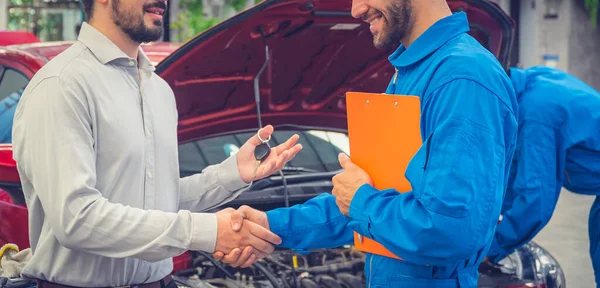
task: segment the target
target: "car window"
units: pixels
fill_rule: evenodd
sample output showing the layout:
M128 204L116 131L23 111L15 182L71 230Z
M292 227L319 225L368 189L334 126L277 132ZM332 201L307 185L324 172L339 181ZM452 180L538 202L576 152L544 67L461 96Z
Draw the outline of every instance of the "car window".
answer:
M270 143L271 147L281 144L294 134L299 134L300 138L297 143L302 144L303 148L295 158L288 162L287 167L295 167L308 169L322 172L335 171L341 169L337 157L340 152L349 153L348 149L349 145L347 136L342 133L323 131L297 131L289 130L287 131L276 131L273 135ZM210 138L179 145L179 151L180 173L182 177L188 176L200 172L209 165L218 164L230 156L235 154L248 138L249 139L254 133L240 133L238 134L228 135Z
M12 94L20 90L25 88L29 81L29 80L25 75L21 73L16 70L9 68L5 68L4 73L2 73L0 80L0 102Z

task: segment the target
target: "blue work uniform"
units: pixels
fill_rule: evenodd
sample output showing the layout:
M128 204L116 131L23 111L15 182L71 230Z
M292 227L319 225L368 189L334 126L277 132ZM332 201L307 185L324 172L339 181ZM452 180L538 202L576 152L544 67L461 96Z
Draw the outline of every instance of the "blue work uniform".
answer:
M458 12L435 23L408 48L401 46L388 59L397 70L385 93L390 94L419 96L421 105L421 135L423 144L410 162L405 173L414 190L401 194L393 189L380 191L369 185L363 185L356 192L350 206L348 218L341 214L332 195L323 194L300 205L268 211L267 215L272 231L282 237L282 247L297 249L330 248L353 243L353 231L377 241L403 260L368 254L365 265L368 287L477 287L478 267L484 258L494 235L508 178L509 166L516 143L517 125L516 114L517 110L516 97L509 78L495 57L468 34L469 26L465 12Z
M600 195L600 93L572 75L553 68L541 66L524 69L510 68L510 74L519 104L519 133L507 191L502 210L503 219L499 225L491 248L488 253L491 261L498 262L517 248L531 240L550 220L563 186L573 192L591 195ZM600 273L600 252L597 248L600 238L600 201L597 196L590 213L589 226L592 259L597 277Z
M20 89L0 101L0 143L12 143L12 132L13 120L17 105L23 92L23 89Z

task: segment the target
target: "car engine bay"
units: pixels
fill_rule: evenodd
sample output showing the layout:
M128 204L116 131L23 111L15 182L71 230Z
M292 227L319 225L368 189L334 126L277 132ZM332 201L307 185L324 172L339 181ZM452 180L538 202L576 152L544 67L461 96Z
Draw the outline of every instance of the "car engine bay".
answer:
M342 247L334 249L319 249L306 254L300 254L292 250L278 250L247 268L236 268L220 263L204 252L195 252L195 257L193 261L193 268L176 272L173 278L181 288L246 287L279 287L292 288L299 287L308 288L317 287L346 288L365 287L364 266L366 254L355 249Z

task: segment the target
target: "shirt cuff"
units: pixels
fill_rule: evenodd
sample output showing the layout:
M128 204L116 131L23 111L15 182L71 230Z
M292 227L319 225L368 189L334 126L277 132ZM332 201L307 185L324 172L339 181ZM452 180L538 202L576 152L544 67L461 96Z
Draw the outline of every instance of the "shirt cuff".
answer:
M218 175L219 183L229 191L232 192L240 189L250 184L245 182L241 177L239 172L237 160L237 155L232 155L221 163L218 168Z
M212 213L191 213L191 225L192 237L190 246L190 250L197 251L204 251L208 253L212 253L216 250L217 232L217 218L216 214Z
M349 224L350 227L358 233L364 236L368 237L372 239L372 236L370 232L370 218L368 213L367 208L368 199L373 196L373 193L377 193L380 191L368 184L364 184L357 190L350 204L348 216L352 219Z

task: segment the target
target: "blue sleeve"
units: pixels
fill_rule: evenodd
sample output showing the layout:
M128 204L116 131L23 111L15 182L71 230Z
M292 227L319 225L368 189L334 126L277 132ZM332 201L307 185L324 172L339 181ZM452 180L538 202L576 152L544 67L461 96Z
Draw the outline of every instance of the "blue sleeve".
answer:
M499 216L507 178L507 165L514 149L517 125L514 113L496 94L474 81L466 79L459 79L444 84L424 97L421 123L426 140L410 162L405 174L411 185L412 191L401 194L394 190L380 191L369 185L359 187L350 205L349 215L352 219L348 226L361 234L377 241L397 256L409 262L422 265L440 265L453 264L476 256L490 244ZM509 98L509 91L503 98Z
M557 184L557 176L563 171L558 171L558 164L555 130L551 127L533 122L524 122L520 127L517 145L515 153L515 172L514 180L510 180L506 194L504 208L502 214L503 218L497 228L496 233L488 254L490 261L497 263L515 250L529 241L548 223L558 200L561 185Z
M354 237L353 231L347 227L349 218L342 214L335 202L335 197L330 194L324 193L302 204L295 205L289 208L279 208L266 212L271 230L282 238L282 243L278 246L287 248L298 249L333 248L353 243Z

